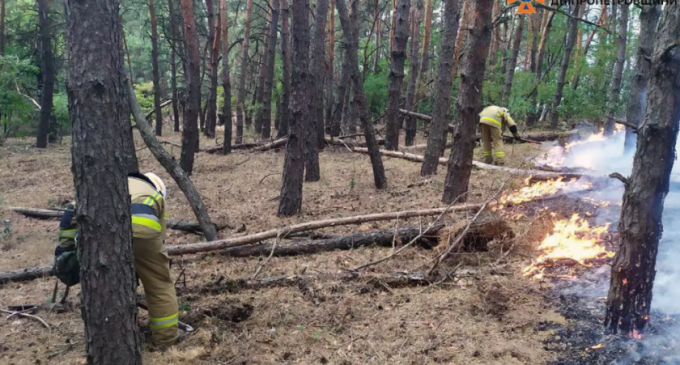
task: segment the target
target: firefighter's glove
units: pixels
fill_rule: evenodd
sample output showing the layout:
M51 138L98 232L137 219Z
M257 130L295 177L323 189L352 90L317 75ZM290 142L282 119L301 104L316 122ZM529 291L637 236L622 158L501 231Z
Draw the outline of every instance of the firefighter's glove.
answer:
M509 129L512 134L514 137L516 141L521 141L521 137L516 126L510 126Z

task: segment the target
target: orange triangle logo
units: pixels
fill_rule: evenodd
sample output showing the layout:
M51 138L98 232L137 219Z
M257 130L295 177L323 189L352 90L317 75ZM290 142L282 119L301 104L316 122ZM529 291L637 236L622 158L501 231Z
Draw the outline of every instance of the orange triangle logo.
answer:
M517 12L517 14L531 14L535 13L535 9L531 3L532 2L522 2L519 6Z

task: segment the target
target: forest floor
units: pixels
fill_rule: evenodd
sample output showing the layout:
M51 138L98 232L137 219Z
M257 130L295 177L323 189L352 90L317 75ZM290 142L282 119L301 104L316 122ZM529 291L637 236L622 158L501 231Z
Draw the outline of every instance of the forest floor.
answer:
M566 321L546 295L552 285L525 278L520 270L536 256L536 247L552 227L549 215L539 213L509 222L516 234L510 253L501 251L507 244L492 245L488 252L458 254L442 264L448 269L459 268L455 279L438 285L394 288L360 279L351 281L321 279L302 285L249 289L233 288L220 293L201 290L222 277L230 279L250 278L264 258L230 258L215 252L175 258L172 270L176 277L183 270L187 279L179 281L181 311L180 319L193 325L198 330L167 352L158 352L145 345L144 364L438 364L546 364L556 360L560 351L547 349L545 344ZM321 181L304 185L302 214L288 219L276 218L284 155L283 150L260 153L239 152L228 155L198 153L192 177L203 197L213 221L228 223L236 229L220 231L220 237L249 234L298 222L380 212L440 207L446 167L440 166L440 173L420 185L420 164L393 158L383 158L390 188L383 191L374 190L369 156L351 153L344 148L331 147L320 153ZM62 206L74 198L69 141L42 151L30 147L32 140L13 139L0 150L0 206L49 207ZM20 318L0 319L0 364L84 364L85 345L78 298L79 286L70 295L71 309L65 313L37 313L53 327L49 331L37 321ZM0 220L10 220L10 232L0 238L0 271L52 264L58 221L31 219L2 209ZM336 273L390 254L393 249L373 247L270 259L258 277L282 275ZM55 281L54 277L23 283L12 283L0 286L0 307L49 301ZM177 186L138 139L138 154L141 171L155 171L168 183L168 214L171 219L194 220L192 212ZM436 253L413 247L395 258L365 270L371 274L425 270ZM483 202L508 178L503 173L474 170L471 183L470 202ZM425 225L434 217L331 228L324 232L344 234L383 228ZM507 159L510 166L521 166L544 152L539 145L507 145ZM171 230L165 243L170 245L199 242L203 237ZM149 340L146 314L140 311L140 323ZM170 133L163 140L179 143L180 134ZM505 185L508 190L522 186L520 178ZM464 216L451 214L447 221L457 221ZM178 157L180 148L165 145ZM202 147L216 143L202 138Z

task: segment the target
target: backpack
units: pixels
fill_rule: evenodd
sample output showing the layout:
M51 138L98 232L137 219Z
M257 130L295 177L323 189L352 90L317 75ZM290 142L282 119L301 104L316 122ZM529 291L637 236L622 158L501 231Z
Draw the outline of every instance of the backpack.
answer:
M79 273L80 275L80 268L76 250L66 251L58 245L55 251L55 256L54 267L53 267L55 275L60 281L68 286L79 284L80 280Z

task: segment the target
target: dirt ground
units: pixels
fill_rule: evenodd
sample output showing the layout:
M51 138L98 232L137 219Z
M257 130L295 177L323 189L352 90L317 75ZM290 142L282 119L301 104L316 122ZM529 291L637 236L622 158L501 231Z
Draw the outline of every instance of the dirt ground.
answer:
M535 255L534 249L550 227L549 220L539 213L510 222L517 236L512 242L497 242L488 252L459 254L444 263L445 269L459 268L453 279L429 286L394 287L365 280L316 280L303 284L254 289L232 288L221 293L201 290L222 277L231 279L250 278L264 258L231 258L215 253L174 258L173 275L184 271L187 281L179 280L181 319L195 326L197 331L167 352L157 352L144 345L145 364L500 364L545 364L555 360L559 354L545 349L544 342L554 333L538 323L564 324L566 320L544 299L547 285L522 277L521 270ZM445 167L437 176L423 181L419 176L420 165L399 159L383 158L389 184L385 191L375 191L368 156L353 154L343 148L331 147L320 153L322 180L304 185L302 214L291 219L276 218L284 150L261 153L238 152L228 156L198 153L193 178L214 221L228 223L236 229L220 231L220 237L249 234L294 223L335 217L441 206ZM33 140L10 140L0 150L0 207L58 207L74 198L68 141L41 151L31 147ZM35 320L15 317L0 319L0 364L84 364L84 338L76 287L70 297L71 309L65 313L36 313L52 327L50 331ZM31 219L2 208L0 219L9 221L7 233L0 232L0 271L52 264L58 221ZM280 275L337 273L390 254L392 248L369 248L272 259L261 271L259 278ZM0 307L49 301L55 281L54 277L23 283L12 283L0 286ZM174 219L195 220L180 190L138 140L138 155L141 171L155 171L168 183L168 215ZM436 252L414 248L386 262L363 270L368 273L412 272L427 269ZM508 178L501 173L476 170L472 175L470 202L482 202ZM339 234L430 223L434 217L332 228L324 231ZM530 145L507 145L508 165L521 166L542 153L539 147ZM171 230L165 244L199 243L203 237ZM145 313L140 311L140 324L149 339ZM171 133L163 140L179 142L180 135ZM519 178L507 184L508 190L521 185ZM214 145L214 140L201 139L202 146ZM180 148L165 145L178 157ZM450 221L459 220L462 216L452 215Z

